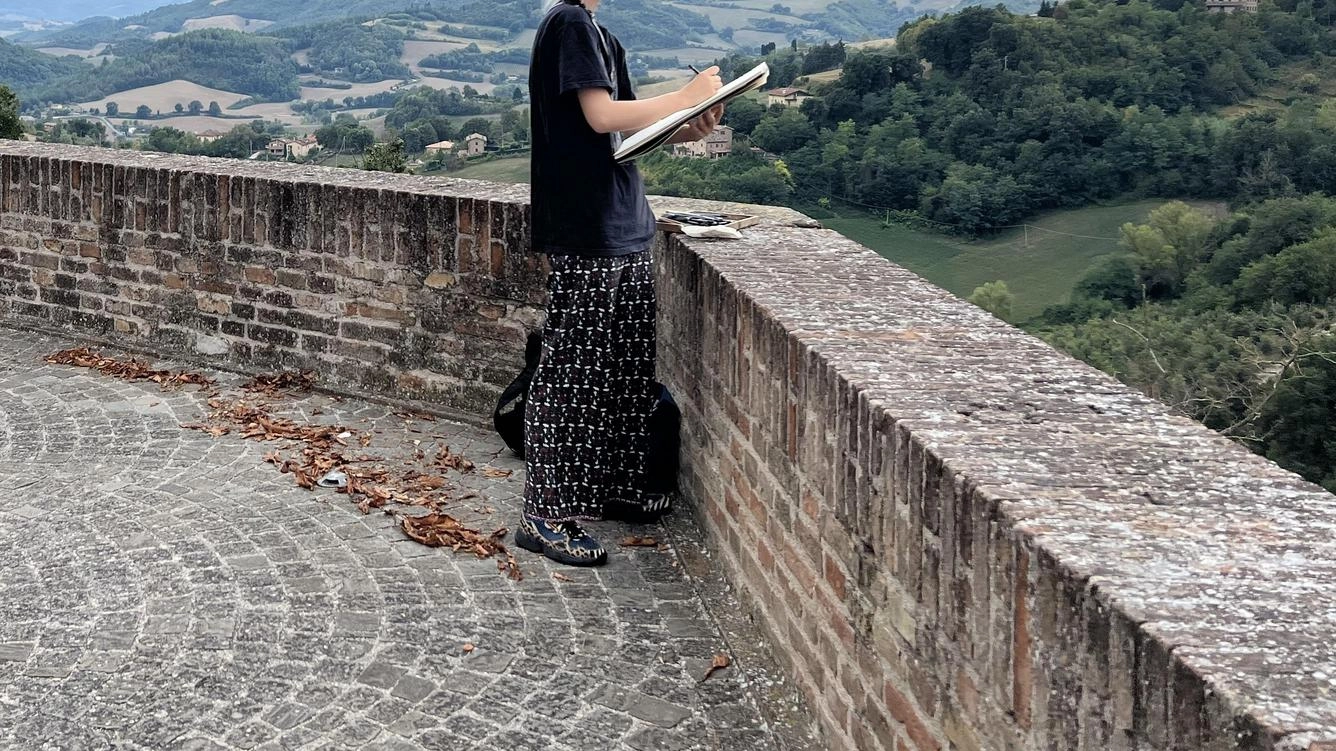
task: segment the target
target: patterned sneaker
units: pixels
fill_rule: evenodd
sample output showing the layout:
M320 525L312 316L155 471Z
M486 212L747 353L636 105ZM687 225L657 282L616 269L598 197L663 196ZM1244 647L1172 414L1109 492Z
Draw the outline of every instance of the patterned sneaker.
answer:
M606 562L606 551L596 539L588 535L576 521L550 522L523 516L515 535L515 542L524 549L541 554L560 563L577 566L596 566Z
M642 503L636 503L619 500L610 500L605 503L603 511L603 519L608 520L635 523L652 523L671 512L672 496L665 494L644 494Z

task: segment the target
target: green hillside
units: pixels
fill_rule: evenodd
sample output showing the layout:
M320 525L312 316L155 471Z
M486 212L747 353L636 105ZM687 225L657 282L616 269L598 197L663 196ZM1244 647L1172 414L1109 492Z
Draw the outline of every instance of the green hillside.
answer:
M1119 229L1125 222L1140 223L1164 200L1145 200L1127 203L1048 212L1029 219L1028 228L1007 229L986 238L974 240L921 231L898 225L885 225L882 219L860 212L841 211L841 216L821 220L824 225L866 246L958 296L967 298L977 286L996 280L1004 280L1015 297L1013 319L1023 320L1039 314L1046 307L1067 301L1074 284L1108 257L1127 254L1119 246ZM1221 208L1215 204L1196 202L1197 207L1214 212Z
M58 58L0 39L0 82L22 92L33 86L45 83L60 77L73 75L90 67L70 58Z
M98 67L75 62L68 58L55 58L32 52L18 55L29 62L36 74L24 79L10 76L8 65L0 69L0 83L13 84L22 98L56 102L74 102L98 99L124 90L181 79L212 88L243 94L270 101L288 101L298 96L297 69L285 47L276 39L220 29L210 29L173 36L156 42L129 40L115 46L115 58Z

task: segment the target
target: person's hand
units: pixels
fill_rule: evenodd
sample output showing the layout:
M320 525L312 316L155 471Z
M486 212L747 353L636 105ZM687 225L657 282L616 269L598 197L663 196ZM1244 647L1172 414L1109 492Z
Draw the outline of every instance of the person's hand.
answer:
M724 104L716 104L697 117L687 122L683 127L683 139L689 141L699 140L712 133L722 116L724 109Z
M686 100L687 106L692 106L706 100L722 87L722 80L719 74L720 68L716 66L711 66L698 74L680 90Z

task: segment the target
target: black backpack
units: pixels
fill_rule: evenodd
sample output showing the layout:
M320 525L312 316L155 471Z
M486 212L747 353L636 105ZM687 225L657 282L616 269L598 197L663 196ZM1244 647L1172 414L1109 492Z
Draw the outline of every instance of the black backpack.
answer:
M646 492L661 494L676 493L679 462L681 412L666 386L656 382L660 392L658 402L648 421L647 430L649 437L646 460ZM493 414L494 427L508 447L519 457L524 458L524 416L530 385L541 355L541 333L532 331L526 340L525 367L502 393Z

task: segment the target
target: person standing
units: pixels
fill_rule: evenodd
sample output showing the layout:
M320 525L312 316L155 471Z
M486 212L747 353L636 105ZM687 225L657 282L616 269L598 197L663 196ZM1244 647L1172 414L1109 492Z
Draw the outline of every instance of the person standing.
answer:
M549 256L547 316L542 328L542 354L532 380L525 413L526 484L523 514L515 534L517 545L569 565L597 565L606 562L606 550L580 523L605 518L611 509L642 508L667 502L649 498L641 488L647 443L646 422L659 398L654 382L656 305L651 251L656 221L644 194L643 182L634 164L619 164L612 158L624 134L643 128L671 113L699 104L721 88L718 66L702 71L676 92L642 100L634 97L622 43L594 19L600 0L561 0L546 13L536 34L529 73L532 143L531 166L531 224L534 250ZM682 127L669 143L698 140L712 131L723 111L716 106Z

